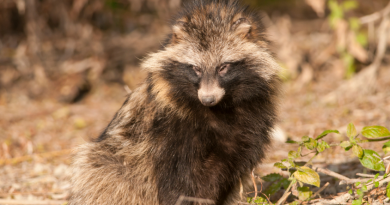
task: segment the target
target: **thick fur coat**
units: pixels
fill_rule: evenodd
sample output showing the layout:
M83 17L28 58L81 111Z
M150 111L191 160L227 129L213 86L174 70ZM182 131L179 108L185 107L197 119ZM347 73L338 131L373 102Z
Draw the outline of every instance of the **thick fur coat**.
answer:
M275 122L279 81L277 76L279 68L267 48L268 44L263 35L263 29L256 15L234 1L202 0L185 7L173 22L172 33L163 49L150 55L143 61L142 66L148 73L146 81L128 97L109 125L96 141L84 144L78 148L73 161L72 195L68 205L131 205L174 205L180 196L185 196L212 200L219 205L238 204L240 184L263 159L270 141L270 136ZM182 204L199 204L184 200Z

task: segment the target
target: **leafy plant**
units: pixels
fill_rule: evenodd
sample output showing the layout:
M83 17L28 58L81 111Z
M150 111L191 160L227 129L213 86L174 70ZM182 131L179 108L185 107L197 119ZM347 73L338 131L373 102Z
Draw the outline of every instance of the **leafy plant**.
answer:
M330 14L328 18L331 28L336 31L342 30L343 26L342 25L343 23L348 25L348 27L343 35L352 42L347 42L343 44L339 44L337 48L346 69L346 77L349 78L355 73L356 69L355 62L355 57L360 54L356 54L355 50L364 50L360 48L367 46L367 33L362 32L361 25L359 19L354 17L346 18L345 13L354 9L358 8L358 2L354 0L347 0L340 3L336 0L328 0L328 6L330 10ZM348 43L349 45L344 45ZM352 49L350 45L352 45ZM349 46L350 48L346 47Z
M267 198L282 188L286 189L285 194L289 193L292 187L296 187L297 192L297 196L300 202L312 200L313 193L310 189L310 186L304 186L305 184L320 187L320 177L318 173L310 167L314 158L326 150L338 146L343 148L346 152L350 152L359 159L362 165L367 168L376 171L385 171L385 166L384 161L376 151L367 149L363 149L361 145L363 143L382 141L386 141L383 146L383 151L388 153L390 146L390 132L387 128L380 126L368 126L363 128L360 134L357 131L354 124L350 123L347 128L346 136L348 140L333 144L328 144L324 139L329 133L340 134L338 130L327 130L314 138L306 136L302 137L300 141L289 141L286 143L299 144L297 151L289 151L288 158L275 163L273 166L286 170L290 173L289 177L285 178L279 174L272 174L262 177L264 181L273 183L256 198L248 198L247 202L254 204L273 204ZM364 191L366 193L368 184L372 184L376 187L380 186L378 179L384 179L388 175L380 176L377 174L374 179L363 182L356 183L353 188L349 190L350 194L356 194L360 197L352 203L358 205L363 203ZM305 163L301 164L296 162L297 159L311 154L314 155ZM388 197L390 195L390 184L386 189ZM303 154L302 150L307 150L309 154Z

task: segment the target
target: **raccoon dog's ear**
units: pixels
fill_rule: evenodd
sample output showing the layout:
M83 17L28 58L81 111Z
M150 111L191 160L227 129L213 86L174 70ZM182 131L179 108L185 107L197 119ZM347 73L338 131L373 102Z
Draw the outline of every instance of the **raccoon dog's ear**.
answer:
M243 38L245 38L249 36L251 32L252 28L252 27L249 21L245 18L239 18L238 20L234 21L232 25L232 29L236 35L241 36Z
M177 21L173 26L172 31L173 29L172 39L172 43L177 43L179 40L184 38L186 34L185 29L185 28L187 24L186 22L182 21Z

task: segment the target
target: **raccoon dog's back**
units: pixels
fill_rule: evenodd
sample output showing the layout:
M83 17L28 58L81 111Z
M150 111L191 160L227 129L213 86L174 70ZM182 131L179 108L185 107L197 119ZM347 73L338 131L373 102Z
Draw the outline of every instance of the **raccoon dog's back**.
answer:
M173 23L171 35L163 49L150 55L143 61L142 66L148 73L148 78L125 102L103 133L96 141L82 145L77 151L73 162L72 195L69 205L113 204L120 205L136 204L141 205L174 205L181 195L212 200L217 204L236 204L239 197L240 184L261 161L270 142L270 133L276 119L276 101L279 87L277 74L279 67L270 54L263 36L263 28L255 14L242 7L235 0L225 1L209 0L211 1L199 1L186 7ZM199 203L184 201L182 205Z

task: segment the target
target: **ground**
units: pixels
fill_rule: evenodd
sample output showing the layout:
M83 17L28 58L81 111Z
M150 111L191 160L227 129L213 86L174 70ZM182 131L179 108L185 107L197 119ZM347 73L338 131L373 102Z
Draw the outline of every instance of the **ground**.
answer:
M124 101L129 91L136 88L145 76L139 69L139 63L146 54L159 48L169 30L164 21L149 21L146 15L145 19L151 29L145 32L137 30L122 34L103 32L89 25L75 22L69 36L56 36L51 39L41 39L40 50L43 63L27 67L35 74L33 79L23 77L23 63L32 55L25 51L25 42L13 45L11 39L6 42L15 50L0 49L0 68L0 204L64 204L69 197L72 154L74 148L97 137L104 129ZM270 48L280 63L287 71L287 76L283 76L283 89L280 106L278 127L283 131L282 138L275 139L266 159L255 171L255 175L260 177L272 173L288 173L272 166L277 162L288 157L288 152L297 149L297 145L284 143L287 139L298 140L303 136L315 137L325 130L336 129L342 134L332 134L325 138L329 144L347 140L346 131L348 123L353 122L359 132L364 126L379 125L390 128L390 56L388 51L380 64L378 76L375 80L375 88L367 92L362 89L340 90L339 88L355 78L348 79L336 48L338 41L337 31L331 30L325 18L307 19L291 19L285 15L263 18L269 30L270 39L274 42ZM357 178L356 173L375 173L363 167L352 153L337 147L322 153L313 162L313 166L326 168L350 178ZM327 181L332 184L321 193L324 196L333 196L346 190L346 186L337 185L339 181L332 177L320 173L322 187ZM357 62L356 76L371 63L375 55L374 49L369 49L369 60L363 63ZM383 157L382 142L365 143L362 148L375 150ZM54 75L50 75L53 69L42 75L42 68L52 67L62 71ZM371 86L368 81L359 81L360 87ZM374 38L369 46L376 46ZM257 185L261 187L261 181L257 179ZM17 74L14 69L22 72Z

